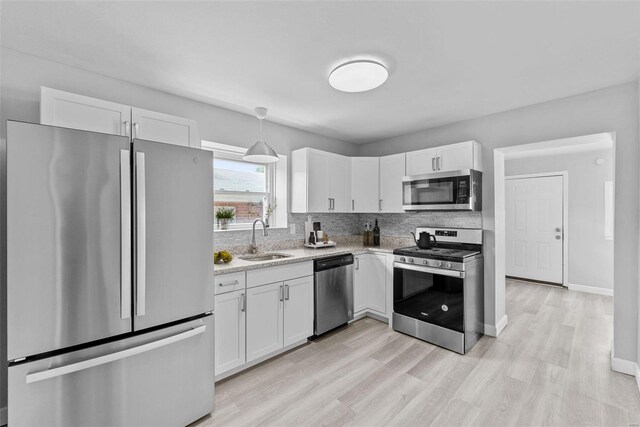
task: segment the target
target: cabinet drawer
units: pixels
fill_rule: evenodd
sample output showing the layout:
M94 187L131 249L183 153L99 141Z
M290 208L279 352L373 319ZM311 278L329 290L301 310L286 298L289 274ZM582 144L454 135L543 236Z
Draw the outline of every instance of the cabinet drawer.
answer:
M313 261L306 261L308 262L303 262L268 268L252 270L247 271L247 288L250 288L262 285L267 284L313 275Z
M216 295L238 290L242 290L245 289L246 280L245 279L245 272L243 271L241 272L233 273L216 275L214 281L215 286L214 291Z

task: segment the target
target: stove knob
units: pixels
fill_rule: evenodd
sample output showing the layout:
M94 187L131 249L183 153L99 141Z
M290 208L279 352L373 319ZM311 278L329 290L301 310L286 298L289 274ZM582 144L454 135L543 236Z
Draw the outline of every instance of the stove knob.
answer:
M424 265L428 265L428 260L424 260L423 263Z
M399 260L400 262L404 262L407 260L403 257L400 257Z
M408 258L407 262L408 261L410 263L414 263L414 259L412 258Z
M451 262L448 262L447 264L447 268L451 269L453 267Z
M435 263L436 267L440 267L442 266L442 262L440 261L438 261Z

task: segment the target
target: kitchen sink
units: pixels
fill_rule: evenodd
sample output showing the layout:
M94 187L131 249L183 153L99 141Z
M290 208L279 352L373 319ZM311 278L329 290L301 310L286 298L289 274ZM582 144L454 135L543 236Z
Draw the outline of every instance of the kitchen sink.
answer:
M275 260L292 257L293 255L274 253L267 253L263 254L245 255L237 258L247 261L266 261Z

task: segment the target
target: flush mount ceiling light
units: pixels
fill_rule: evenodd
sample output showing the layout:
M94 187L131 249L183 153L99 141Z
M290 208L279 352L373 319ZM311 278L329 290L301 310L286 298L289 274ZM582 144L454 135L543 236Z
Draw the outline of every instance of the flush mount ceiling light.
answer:
M262 123L267 114L267 109L263 107L257 107L255 110L255 116L259 119L260 127L260 135L259 140L252 145L247 151L243 157L244 160L259 163L271 163L279 160L277 153L263 140Z
M332 87L343 92L362 92L374 89L383 84L388 79L388 71L385 66L378 62L370 60L357 60L344 63L335 68L329 75L329 82Z

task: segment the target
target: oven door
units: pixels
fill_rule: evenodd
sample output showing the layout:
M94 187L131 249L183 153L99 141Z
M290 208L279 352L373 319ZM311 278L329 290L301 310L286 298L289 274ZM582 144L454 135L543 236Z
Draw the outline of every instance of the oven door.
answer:
M481 173L473 170L463 170L461 171L429 174L404 177L402 182L403 190L403 210L482 210L479 198L480 180Z
M394 312L412 318L459 332L464 332L464 303L463 293L465 272L453 271L414 265L409 265L395 262L394 267Z

